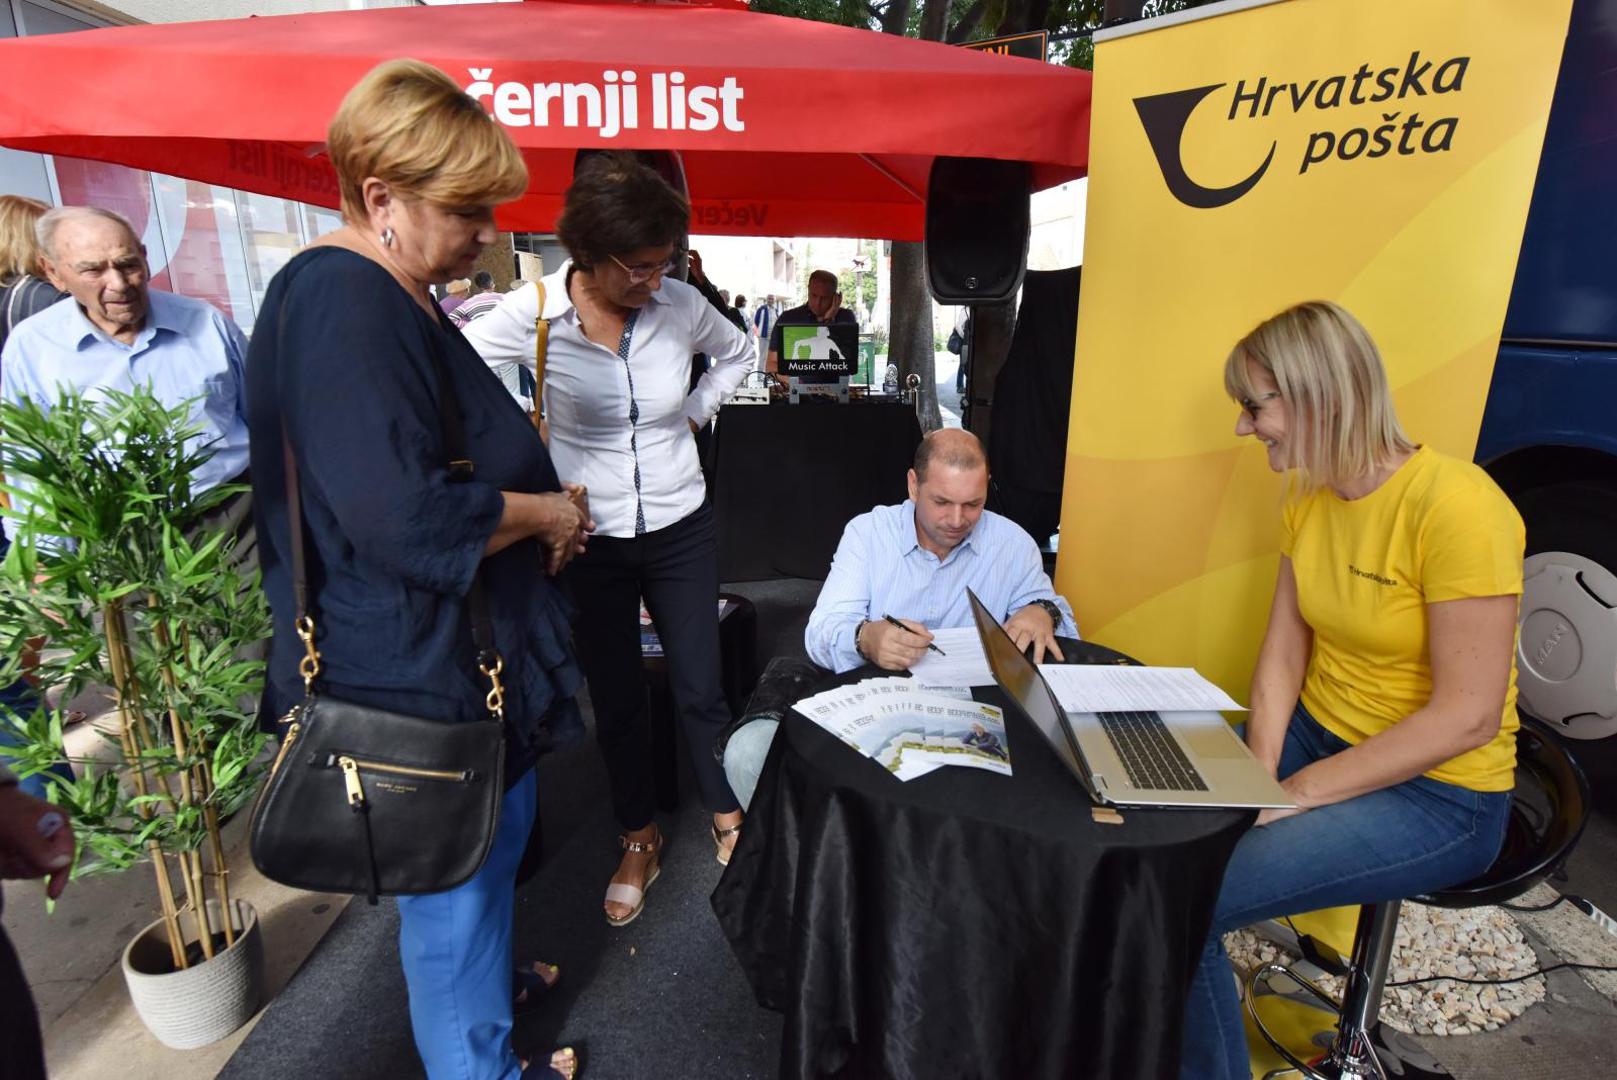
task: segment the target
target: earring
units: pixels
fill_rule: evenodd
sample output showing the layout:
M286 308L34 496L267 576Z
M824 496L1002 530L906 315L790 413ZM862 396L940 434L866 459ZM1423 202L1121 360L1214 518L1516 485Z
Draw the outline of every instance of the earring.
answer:
M384 247L391 248L393 245L395 236L394 231L389 225L383 229L380 235L380 240Z

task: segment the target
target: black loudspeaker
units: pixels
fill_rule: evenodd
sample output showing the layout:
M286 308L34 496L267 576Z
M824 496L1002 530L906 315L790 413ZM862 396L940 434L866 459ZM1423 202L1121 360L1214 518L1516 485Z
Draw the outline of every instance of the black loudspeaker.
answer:
M925 256L930 290L939 303L955 305L997 302L1013 297L1021 284L1026 265L1030 231L1031 169L1026 163L982 158L938 157L932 165L927 195L925 222Z

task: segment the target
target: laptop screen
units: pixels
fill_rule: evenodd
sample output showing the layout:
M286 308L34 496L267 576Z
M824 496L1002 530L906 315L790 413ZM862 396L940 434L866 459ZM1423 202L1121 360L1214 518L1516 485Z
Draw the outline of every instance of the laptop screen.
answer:
M1002 690L1016 703L1062 761L1089 787L1088 774L1058 701L1031 661L1026 657L975 594L968 590L968 595L990 669Z

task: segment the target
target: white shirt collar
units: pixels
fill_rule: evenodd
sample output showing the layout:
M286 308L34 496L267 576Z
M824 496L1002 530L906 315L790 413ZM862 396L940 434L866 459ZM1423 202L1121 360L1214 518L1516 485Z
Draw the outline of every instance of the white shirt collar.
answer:
M543 289L543 304L540 317L546 320L560 318L575 309L566 287L567 277L573 266L573 259L568 259L553 273L544 277L539 284ZM651 301L661 305L669 305L672 301L664 287L651 292Z

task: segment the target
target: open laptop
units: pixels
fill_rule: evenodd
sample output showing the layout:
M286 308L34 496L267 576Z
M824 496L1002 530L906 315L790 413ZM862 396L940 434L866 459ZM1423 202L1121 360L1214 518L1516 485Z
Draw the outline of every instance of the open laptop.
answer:
M1151 807L1291 807L1295 804L1217 712L1067 713L1038 669L1016 645L974 593L967 591L989 666L999 686L1040 733L1097 804Z

